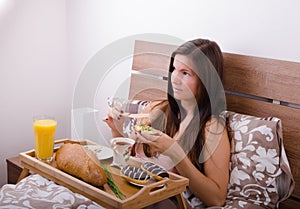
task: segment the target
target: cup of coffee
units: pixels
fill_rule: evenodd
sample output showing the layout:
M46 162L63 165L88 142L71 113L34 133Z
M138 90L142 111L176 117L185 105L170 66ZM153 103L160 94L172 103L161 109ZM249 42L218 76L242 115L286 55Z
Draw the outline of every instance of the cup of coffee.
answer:
M111 147L113 150L113 159L112 166L123 167L127 165L131 152L132 147L135 142L133 139L121 137L116 137L118 138L112 138L111 141Z

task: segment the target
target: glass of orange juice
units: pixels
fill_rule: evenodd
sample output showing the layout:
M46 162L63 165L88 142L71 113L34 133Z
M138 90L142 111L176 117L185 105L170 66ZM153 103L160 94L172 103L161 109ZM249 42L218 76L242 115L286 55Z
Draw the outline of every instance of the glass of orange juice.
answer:
M34 133L35 154L36 158L44 162L50 163L52 161L54 142L57 122L53 117L45 116L34 117L33 121Z

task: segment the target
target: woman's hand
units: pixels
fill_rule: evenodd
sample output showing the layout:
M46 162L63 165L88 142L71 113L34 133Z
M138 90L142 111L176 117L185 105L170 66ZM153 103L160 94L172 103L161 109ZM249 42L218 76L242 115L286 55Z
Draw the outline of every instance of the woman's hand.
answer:
M156 134L151 134L146 131L142 131L136 132L137 137L136 141L142 143L148 144L150 147L151 155L154 156L158 156L158 155L163 153L165 155L170 157L175 164L175 165L185 158L186 156L185 152L183 150L180 146L176 141L176 140L167 135L162 132L157 130L152 131Z
M157 152L162 153L166 151L172 144L174 141L172 138L158 130L156 130L152 131L156 133L152 134L154 133L151 134L146 131L141 130L141 131L136 132L137 137L136 141L140 143L142 143L149 144L153 153Z
M111 129L113 138L114 137L121 136L123 136L123 128L124 118L122 115L123 111L118 107L112 107L114 108L110 108L107 117L102 119Z

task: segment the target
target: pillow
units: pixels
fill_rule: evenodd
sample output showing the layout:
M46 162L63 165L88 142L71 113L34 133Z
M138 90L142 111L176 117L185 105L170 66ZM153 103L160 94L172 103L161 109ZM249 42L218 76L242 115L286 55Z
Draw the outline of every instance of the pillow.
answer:
M266 208L274 208L278 207L279 202L288 198L292 191L294 183L282 142L282 137L281 120L275 117L261 118L227 111L226 114L227 121L229 128L229 134L231 138L231 151L230 174L230 179L228 189L227 199L225 208L260 208L259 206ZM278 186L283 179L285 182L285 188L279 188Z
M146 107L148 103L149 105L149 101L137 100L131 100L126 106L125 111L132 114L141 113L145 107ZM125 137L129 137L133 129L133 126L136 124L137 120L138 119L132 118L126 118L124 122L123 128L123 132Z

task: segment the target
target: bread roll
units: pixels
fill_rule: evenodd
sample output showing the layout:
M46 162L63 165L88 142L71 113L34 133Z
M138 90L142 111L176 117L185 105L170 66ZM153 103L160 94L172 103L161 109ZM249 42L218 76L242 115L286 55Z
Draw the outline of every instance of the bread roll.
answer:
M100 165L99 161L94 153L90 151L85 149L82 145L76 144L72 144L68 143L61 146L56 153L56 162L58 169L66 172L76 177L81 179L86 182L95 186L101 186L107 182L107 177L105 172Z

